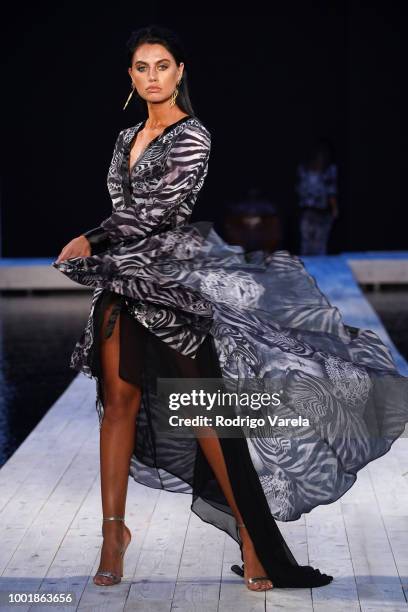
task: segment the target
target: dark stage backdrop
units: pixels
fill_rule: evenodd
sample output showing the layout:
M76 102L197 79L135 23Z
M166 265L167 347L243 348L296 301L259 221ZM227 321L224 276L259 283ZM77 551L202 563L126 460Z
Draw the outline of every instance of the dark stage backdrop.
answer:
M105 180L117 132L143 119L135 102L121 111L130 89L124 44L132 30L155 21L177 30L189 52L188 76L194 111L212 133L212 153L206 183L201 191L192 220L211 219L222 234L222 205L241 199L249 187L260 186L281 207L285 220L285 247L297 253L298 241L294 184L296 167L315 137L330 137L336 146L340 178L340 216L331 240L329 251L408 248L406 225L402 222L405 205L406 148L401 125L407 107L402 98L406 51L403 3L371 1L251 2L239 12L235 3L116 2L13 3L2 25L2 144L1 185L2 255L7 257L34 256L55 257L70 239L97 225L112 212Z

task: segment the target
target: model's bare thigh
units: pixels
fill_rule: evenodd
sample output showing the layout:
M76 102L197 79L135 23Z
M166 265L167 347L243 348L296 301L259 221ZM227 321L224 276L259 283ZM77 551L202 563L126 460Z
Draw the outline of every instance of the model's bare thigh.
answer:
M141 393L140 387L123 379L119 376L120 350L120 321L121 313L118 314L112 333L108 339L104 337L110 314L117 299L113 296L111 301L104 311L101 333L101 352L100 357L101 361L104 404L104 418L110 421L125 420L135 420L140 407Z

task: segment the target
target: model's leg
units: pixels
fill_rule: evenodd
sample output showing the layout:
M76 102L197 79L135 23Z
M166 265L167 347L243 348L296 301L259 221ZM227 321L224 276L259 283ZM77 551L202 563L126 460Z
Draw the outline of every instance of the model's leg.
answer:
M309 255L312 249L313 237L313 226L310 219L309 211L303 210L301 214L300 226L301 242L301 247L300 249L301 255Z
M110 337L104 339L104 333L113 305L113 301L104 312L101 334L101 347L100 351L103 384L104 414L100 434L100 457L101 487L103 516L125 516L125 511L130 461L134 445L137 414L140 406L141 396L141 388L119 378L120 338L120 312ZM106 570L120 575L121 563L119 551L130 541L130 532L122 521L103 521L103 540L99 570ZM108 585L113 582L109 577L97 576L93 581L100 585Z
M309 235L309 249L308 254L313 255L318 254L320 239L321 240L320 232L321 232L319 221L316 217L316 215L312 213L310 218Z
M209 427L193 427L194 433L204 455L212 470L235 517L237 523L242 524L243 520L236 502L230 480L223 452L216 430ZM247 530L245 527L239 527L242 543L244 563L245 578L258 577L267 575L256 553L255 548ZM180 373L180 377L193 378L199 379L202 375L200 366L198 361L178 354L177 359ZM246 585L252 590L264 590L272 588L272 580L266 580Z
M243 520L236 503L227 470L222 449L218 438L215 432L209 428L195 428L197 431L197 439L205 456L211 467L218 481L238 523L242 523ZM267 575L256 554L254 546L248 532L245 528L240 528L240 536L242 541L244 562L245 578ZM247 585L252 590L264 590L272 588L272 581L267 580ZM206 437L199 436L199 429L203 434L206 430Z
M333 219L330 212L323 219L321 223L321 244L319 248L319 254L323 255L327 254L328 243L330 235Z
M220 487L234 515L236 521L240 525L244 522L235 499L228 472L223 451L216 430L209 427L193 427L194 434L206 459L209 464ZM204 352L200 358L192 359L178 353L175 357L180 378L193 378L200 379L203 375L211 377L221 374L215 371L209 372L210 362L215 357L214 353L210 354ZM245 579L267 575L256 553L255 548L246 527L239 527L239 532L242 543L242 551L244 559ZM252 584L247 584L248 588L252 590L261 591L272 588L272 580L263 580ZM200 351L210 346L205 341L201 347ZM186 416L190 416L186 408Z

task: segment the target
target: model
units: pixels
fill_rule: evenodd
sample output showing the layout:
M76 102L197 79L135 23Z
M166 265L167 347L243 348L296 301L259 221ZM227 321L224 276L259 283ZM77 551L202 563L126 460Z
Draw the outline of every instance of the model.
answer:
M320 504L334 502L352 486L359 468L388 450L408 419L407 380L398 374L388 349L373 332L345 326L337 309L331 306L299 258L286 251L244 253L241 247L226 244L208 222L189 223L195 201L207 175L211 143L210 132L194 114L188 94L185 59L176 35L164 28L153 26L134 32L129 42L129 72L133 94L146 105L147 118L119 132L108 174L108 186L114 211L99 226L71 240L52 265L73 280L94 289L87 325L72 354L71 367L95 379L100 431L100 462L104 536L99 569L93 580L99 586L118 584L123 574L123 557L132 535L124 523L128 475L144 485L193 495L191 508L201 519L228 533L240 545L243 567L232 566L252 591L279 587L316 587L328 584L333 578L309 566L298 565L274 520L293 521ZM185 379L210 379L240 388L241 381L256 381L256 391L274 389L279 401L252 410L263 424L255 431L239 406L224 407L229 425L224 428L205 423L193 428L186 422L174 436L168 427L169 405L159 391L158 379ZM192 401L182 414L193 416ZM232 425L234 416L241 418L239 426Z

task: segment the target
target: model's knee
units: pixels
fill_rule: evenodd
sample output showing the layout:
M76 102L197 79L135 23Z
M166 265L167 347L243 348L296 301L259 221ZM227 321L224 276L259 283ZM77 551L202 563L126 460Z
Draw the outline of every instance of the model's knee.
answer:
M138 411L140 407L141 397L140 389L135 386L133 392L118 390L114 390L106 394L105 409L105 418L112 421L118 421L130 419L134 419L137 415Z

